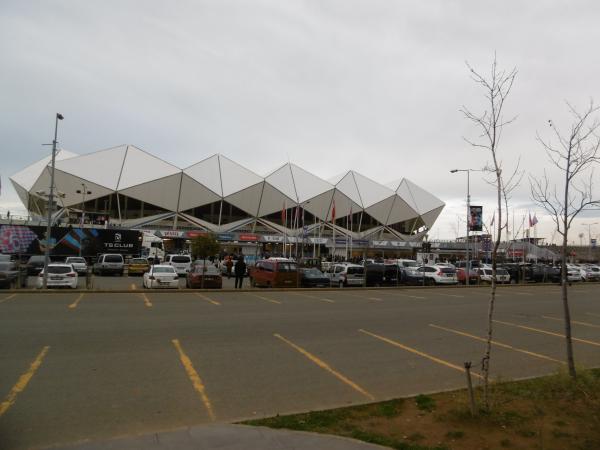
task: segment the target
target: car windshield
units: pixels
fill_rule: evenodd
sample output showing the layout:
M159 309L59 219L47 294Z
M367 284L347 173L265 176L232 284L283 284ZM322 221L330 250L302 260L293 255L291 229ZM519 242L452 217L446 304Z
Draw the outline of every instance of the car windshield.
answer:
M85 259L80 257L70 257L65 261L68 263L86 263Z
M308 269L304 270L304 272L305 276L310 278L323 277L324 275L321 271L315 268L310 268L312 269Z
M107 255L104 260L105 262L110 263L122 263L123 261L123 259L121 255Z
M154 273L175 273L174 269L171 267L159 267L155 266L154 269Z
M191 262L191 258L188 256L174 256L171 258L171 262L176 263L189 263Z
M348 267L346 271L348 275L349 274L358 275L362 275L364 272L364 268L362 267Z
M444 267L443 267L439 269L440 271L441 272L445 274L452 274L456 273L456 270L452 268Z
M50 265L49 267L48 265L48 273L51 274L64 274L72 272L72 268L68 266L54 266Z
M296 272L297 270L297 266L295 263L285 262L280 262L278 268L279 272Z

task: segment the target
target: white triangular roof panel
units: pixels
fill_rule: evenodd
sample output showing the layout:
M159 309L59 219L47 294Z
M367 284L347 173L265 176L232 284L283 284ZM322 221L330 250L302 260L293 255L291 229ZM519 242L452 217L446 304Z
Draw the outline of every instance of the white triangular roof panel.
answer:
M396 195L386 225L390 225L412 219L420 215L404 201L400 196Z
M360 193L354 179L353 172L349 171L345 176L340 179L336 185L336 189L343 193L347 197L351 199L354 203L360 205L361 209L363 204Z
M92 153L63 160L56 163L56 168L64 172L72 174L90 182L103 186L108 189L116 190L118 185L119 178L127 149L126 145L121 146L99 151Z
M396 192L413 208L420 214L422 214L445 205L444 202L409 180L408 179L404 179L399 186Z
M444 207L445 206L442 206L438 208L430 211L420 216L425 224L426 224L428 228L432 227L442 211Z
M178 198L181 179L181 172L176 174L145 183L136 185L126 189L120 190L119 193L160 207L170 211L176 211L177 207Z
M243 190L234 193L225 198L225 200L240 209L253 216L257 214L264 182L260 182Z
M199 183L184 173L183 175L181 189L181 194L179 202L179 211L185 211L197 207L218 201L222 198L217 194L202 184Z
M299 202L304 202L310 199L333 189L333 185L311 173L291 163L290 167Z
M266 216L275 212L280 211L284 208L290 208L296 205L296 200L283 195L280 191L269 184L270 183L265 182L258 214L259 217Z
M354 178L359 191L362 202L364 207L367 208L380 202L385 199L391 197L395 194L394 191L382 185L359 173L353 171Z
M290 199L292 199L295 203L297 200L297 193L295 188L291 171L291 165L288 163L273 172L265 178L265 181Z
M386 223L390 214L391 209L394 202L394 196L385 199L365 209L366 214L367 213L380 223L382 224Z
M29 191L43 172L47 165L51 163L51 156L48 156L28 166L24 169L11 176L10 178L13 183L16 183L24 189ZM61 149L57 150L55 161L59 161L78 156L77 154Z
M219 155L220 171L222 179L223 195L225 197L262 182L263 178L246 168L222 155Z
M314 215L321 220L327 220L327 215L330 210L332 202L332 197L334 193L334 189L330 189L330 190L310 199L310 200L302 204L303 208L307 211Z
M170 164L131 145L128 145L123 166L117 190L121 191L129 188L138 185L177 174L182 171L178 168Z
M184 173L216 194L220 197L223 197L219 160L219 155L214 155L208 158L185 169L184 168Z

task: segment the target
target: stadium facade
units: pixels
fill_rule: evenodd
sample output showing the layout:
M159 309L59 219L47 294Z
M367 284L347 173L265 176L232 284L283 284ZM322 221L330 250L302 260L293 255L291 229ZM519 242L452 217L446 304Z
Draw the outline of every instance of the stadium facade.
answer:
M61 149L58 153L55 166L56 212L53 220L61 222L72 220L77 224L82 212L87 221L108 221L109 225L134 229L201 230L218 233L247 232L287 236L292 239L304 236L334 236L358 240L379 239L418 242L434 224L445 205L440 199L405 178L395 183L383 185L353 170L327 181L292 163L287 163L265 176L261 176L220 154L215 154L183 170L132 145L123 145L79 156ZM10 178L16 191L32 217L44 217L50 180L49 157L27 167Z

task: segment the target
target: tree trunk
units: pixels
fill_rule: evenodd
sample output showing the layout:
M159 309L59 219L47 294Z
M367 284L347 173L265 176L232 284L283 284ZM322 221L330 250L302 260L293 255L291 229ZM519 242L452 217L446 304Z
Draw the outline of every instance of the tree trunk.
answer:
M569 374L572 378L576 378L576 372L574 360L572 340L571 327L570 312L568 298L568 294L567 257L568 233L567 235L568 218L565 214L563 227L565 231L563 235L562 255L561 276L561 292L563 307L566 343L567 359Z

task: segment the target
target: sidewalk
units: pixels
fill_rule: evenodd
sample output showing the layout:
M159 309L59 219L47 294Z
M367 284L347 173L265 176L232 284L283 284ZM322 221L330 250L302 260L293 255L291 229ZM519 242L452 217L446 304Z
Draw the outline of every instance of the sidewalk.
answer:
M97 442L88 442L48 448L54 450L206 450L210 449L229 450L359 450L382 450L384 447L346 438L321 434L239 425L220 424L219 425L196 426L174 431L157 433Z

